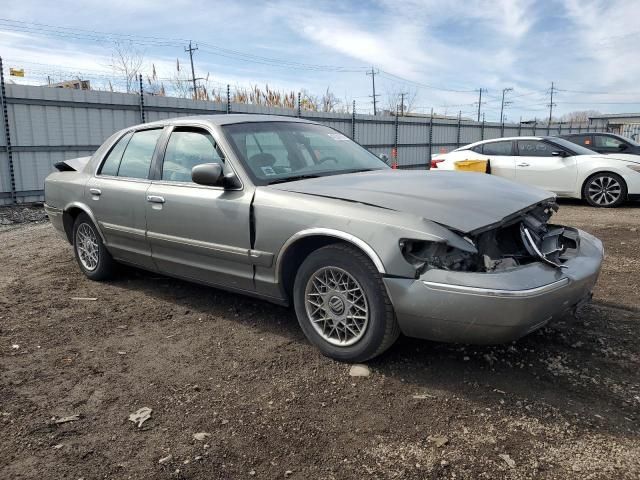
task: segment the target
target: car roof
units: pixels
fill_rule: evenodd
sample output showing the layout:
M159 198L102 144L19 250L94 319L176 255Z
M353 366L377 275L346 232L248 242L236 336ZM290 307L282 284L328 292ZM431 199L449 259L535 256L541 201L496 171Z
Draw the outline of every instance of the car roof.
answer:
M518 137L502 137L489 139L476 142L460 147L456 150L466 149L471 148L475 146L493 142L502 141L525 140L541 140L545 138L551 138L553 137L530 136L520 136Z
M613 133L607 132L592 132L587 131L578 133L577 132L573 133L562 134L561 137L577 136L590 135L599 135L616 136L620 136L618 135Z
M180 125L196 123L205 123L216 126L243 123L270 122L285 122L308 123L317 123L304 119L293 117L276 115L256 114L212 114L206 115L185 116L161 120L144 124L145 127L159 125Z

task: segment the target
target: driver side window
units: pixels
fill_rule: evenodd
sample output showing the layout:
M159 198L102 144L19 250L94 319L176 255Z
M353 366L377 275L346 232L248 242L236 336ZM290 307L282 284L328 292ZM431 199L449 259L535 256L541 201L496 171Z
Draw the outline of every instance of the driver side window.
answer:
M177 128L172 132L167 145L162 168L162 180L182 182L191 182L191 171L194 166L205 163L224 163L217 150L215 142L212 136L205 130L194 128Z

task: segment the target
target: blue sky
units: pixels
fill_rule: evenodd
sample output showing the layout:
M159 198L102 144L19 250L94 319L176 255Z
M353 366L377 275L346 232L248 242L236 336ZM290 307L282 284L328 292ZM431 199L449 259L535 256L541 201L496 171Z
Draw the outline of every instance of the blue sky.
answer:
M21 0L2 12L0 26L0 52L7 66L26 69L25 83L41 83L48 73L61 77L74 72L100 83L115 74L110 67L114 38L85 32L94 31L127 36L145 56L145 73L154 64L160 78L172 77L177 57L185 68L189 58L182 48L190 38L200 46L195 55L197 77L209 74L212 86L264 84L295 91L304 89L319 95L328 87L344 102L356 101L358 111L371 111L371 78L363 72L372 65L382 73L375 78L380 106L387 107L395 93L404 91L414 95L413 108L419 112L458 113L473 117L479 88L485 88L482 108L488 120L498 121L502 88L514 88L506 97L512 104L505 109L507 120L548 116L548 93L552 80L559 89L555 96L556 113L590 109L606 112L640 111L640 61L637 47L640 43L640 0L497 0L437 1L433 0L319 1L296 0L213 2L179 0L169 1L53 2ZM244 55L259 56L248 61ZM40 28L32 23L52 25Z

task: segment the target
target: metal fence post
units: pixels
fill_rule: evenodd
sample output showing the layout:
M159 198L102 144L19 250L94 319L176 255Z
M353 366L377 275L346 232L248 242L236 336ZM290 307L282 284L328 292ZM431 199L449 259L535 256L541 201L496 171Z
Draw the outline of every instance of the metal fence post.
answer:
M581 121L578 125L578 133L581 133L582 126L582 122Z
M481 140L484 140L485 124L485 115L484 112L482 116L481 133ZM505 135L501 134L501 137Z
M459 111L457 127L457 139L456 141L457 147L460 147L461 141L461 111Z
M570 121L569 129L569 133L573 133L573 120Z
M558 136L560 136L562 132L562 123L561 121L558 125Z
M394 127L394 146L392 154L393 159L392 162L392 168L398 168L398 141L399 119L398 108L396 108L396 111Z
M12 203L16 205L17 201L15 179L15 175L12 152L9 121L7 105L7 101L4 77L2 58L0 56L0 100L2 104L5 133L5 139L6 143L5 148L7 154L9 167L10 179L10 189Z
M504 122L504 118L502 118L501 121L501 137L504 137L504 129L505 127ZM483 117L483 124L484 122L484 115Z
M534 119L533 128L533 134L531 135L535 136L536 134L537 121L535 120Z
M352 138L355 142L356 138L356 115L355 111L356 107L356 103L354 99L353 101L352 108Z
M139 85L140 107L140 113L141 123L146 123L145 107L144 103L144 99L143 80L142 74L139 74Z
M301 117L301 94L302 93L298 92L297 103L297 117Z
M547 136L551 135L550 134L550 123L547 123Z
M520 119L518 127L518 136L521 136L522 124L522 117L520 117Z
M428 150L427 169L430 169L431 165L432 150L432 146L433 124L433 108L431 108L430 118L429 122L428 143Z
M226 112L228 115L231 111L231 103L230 90L230 86L231 85L227 84L227 95Z

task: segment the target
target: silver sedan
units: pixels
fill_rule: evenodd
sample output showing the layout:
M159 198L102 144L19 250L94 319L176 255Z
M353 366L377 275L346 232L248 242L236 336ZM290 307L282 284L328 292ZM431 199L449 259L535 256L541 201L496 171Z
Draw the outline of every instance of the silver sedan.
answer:
M328 356L342 361L364 361L384 352L400 334L446 342L491 343L511 341L537 329L588 299L598 276L603 256L602 242L583 231L548 223L557 206L551 193L485 174L395 170L341 133L313 122L285 117L249 115L218 115L175 119L132 127L114 134L90 157L61 162L45 182L46 209L54 227L73 245L79 268L93 281L113 276L117 262L293 306L306 337Z

